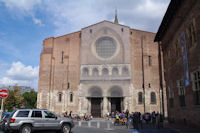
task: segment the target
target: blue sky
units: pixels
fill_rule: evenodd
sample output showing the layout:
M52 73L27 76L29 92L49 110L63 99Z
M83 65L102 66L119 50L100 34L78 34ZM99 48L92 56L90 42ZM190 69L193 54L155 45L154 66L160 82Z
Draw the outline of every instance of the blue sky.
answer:
M133 28L147 31L156 32L160 24L164 14L170 1L171 0L100 0L0 0L0 86L14 85L14 84L30 86L37 90L40 57L40 53L42 49L42 43L45 38L54 36L54 37L65 34L80 30L82 28L101 21L106 20L113 21L115 9L118 10L119 23L129 26Z

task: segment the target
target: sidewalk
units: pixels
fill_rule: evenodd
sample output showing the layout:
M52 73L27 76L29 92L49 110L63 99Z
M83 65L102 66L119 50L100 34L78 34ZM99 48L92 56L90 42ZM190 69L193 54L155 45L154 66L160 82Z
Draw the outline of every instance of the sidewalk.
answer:
M144 128L144 129L157 130L159 131L160 130L160 131L165 130L171 130L176 131L180 133L200 133L200 127L198 128L193 128L183 125L174 124L173 122L173 124L167 123L165 123L164 126L163 130L162 128L160 129L153 129L153 128L151 129L151 127L148 127L148 126ZM89 126L93 127L97 127L97 122L101 123L100 124L100 126L99 124L100 128L107 128L108 124L107 126L107 123L111 123L109 125L109 127L116 129L116 128L127 129L126 126L114 126L113 123L113 119L110 119L108 120L104 118L93 118L91 121L90 119L91 125ZM90 121L85 121L81 120L82 124L82 126L87 127L88 127L88 122ZM76 121L76 125L79 125L78 122L79 121Z
M192 128L184 125L172 124L167 124L165 127L170 129L173 130L177 131L181 133L200 133L200 127L198 128Z

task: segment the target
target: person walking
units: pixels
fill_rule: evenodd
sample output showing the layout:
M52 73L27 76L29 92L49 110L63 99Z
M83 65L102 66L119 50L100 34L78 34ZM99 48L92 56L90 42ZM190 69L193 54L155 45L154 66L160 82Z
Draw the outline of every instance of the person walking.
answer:
M143 129L143 116L144 115L140 114L140 128Z
M151 115L152 121L152 127L155 128L156 126L156 114L154 110Z
M127 120L129 116L129 110L127 108L125 113L126 115Z

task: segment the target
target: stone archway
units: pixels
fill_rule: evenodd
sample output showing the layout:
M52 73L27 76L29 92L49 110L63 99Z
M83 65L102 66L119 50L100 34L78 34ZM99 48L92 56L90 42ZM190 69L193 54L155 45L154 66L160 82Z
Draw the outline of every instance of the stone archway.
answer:
M110 112L114 112L117 111L122 112L123 108L123 92L121 88L122 87L117 86L113 86L109 89L108 94L109 94L108 98L111 105L110 110Z
M102 114L102 98L103 100L102 95L102 90L101 88L97 86L95 86L91 87L88 91L88 95L89 94L88 98L91 103L91 115L94 117L100 117L102 116L101 112Z
M101 88L97 86L92 86L88 91L89 97L102 97L103 93Z
M120 86L112 86L109 90L108 95L109 93L109 97L123 97L123 92Z

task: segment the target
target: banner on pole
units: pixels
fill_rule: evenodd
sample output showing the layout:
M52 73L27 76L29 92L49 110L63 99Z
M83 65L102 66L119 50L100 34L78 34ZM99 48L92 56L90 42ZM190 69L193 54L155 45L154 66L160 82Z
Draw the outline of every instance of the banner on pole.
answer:
M189 86L190 83L189 78L189 72L188 65L187 52L186 41L185 36L185 32L182 32L180 38L181 45L182 49L182 55L183 59L184 71L185 85L185 87Z

